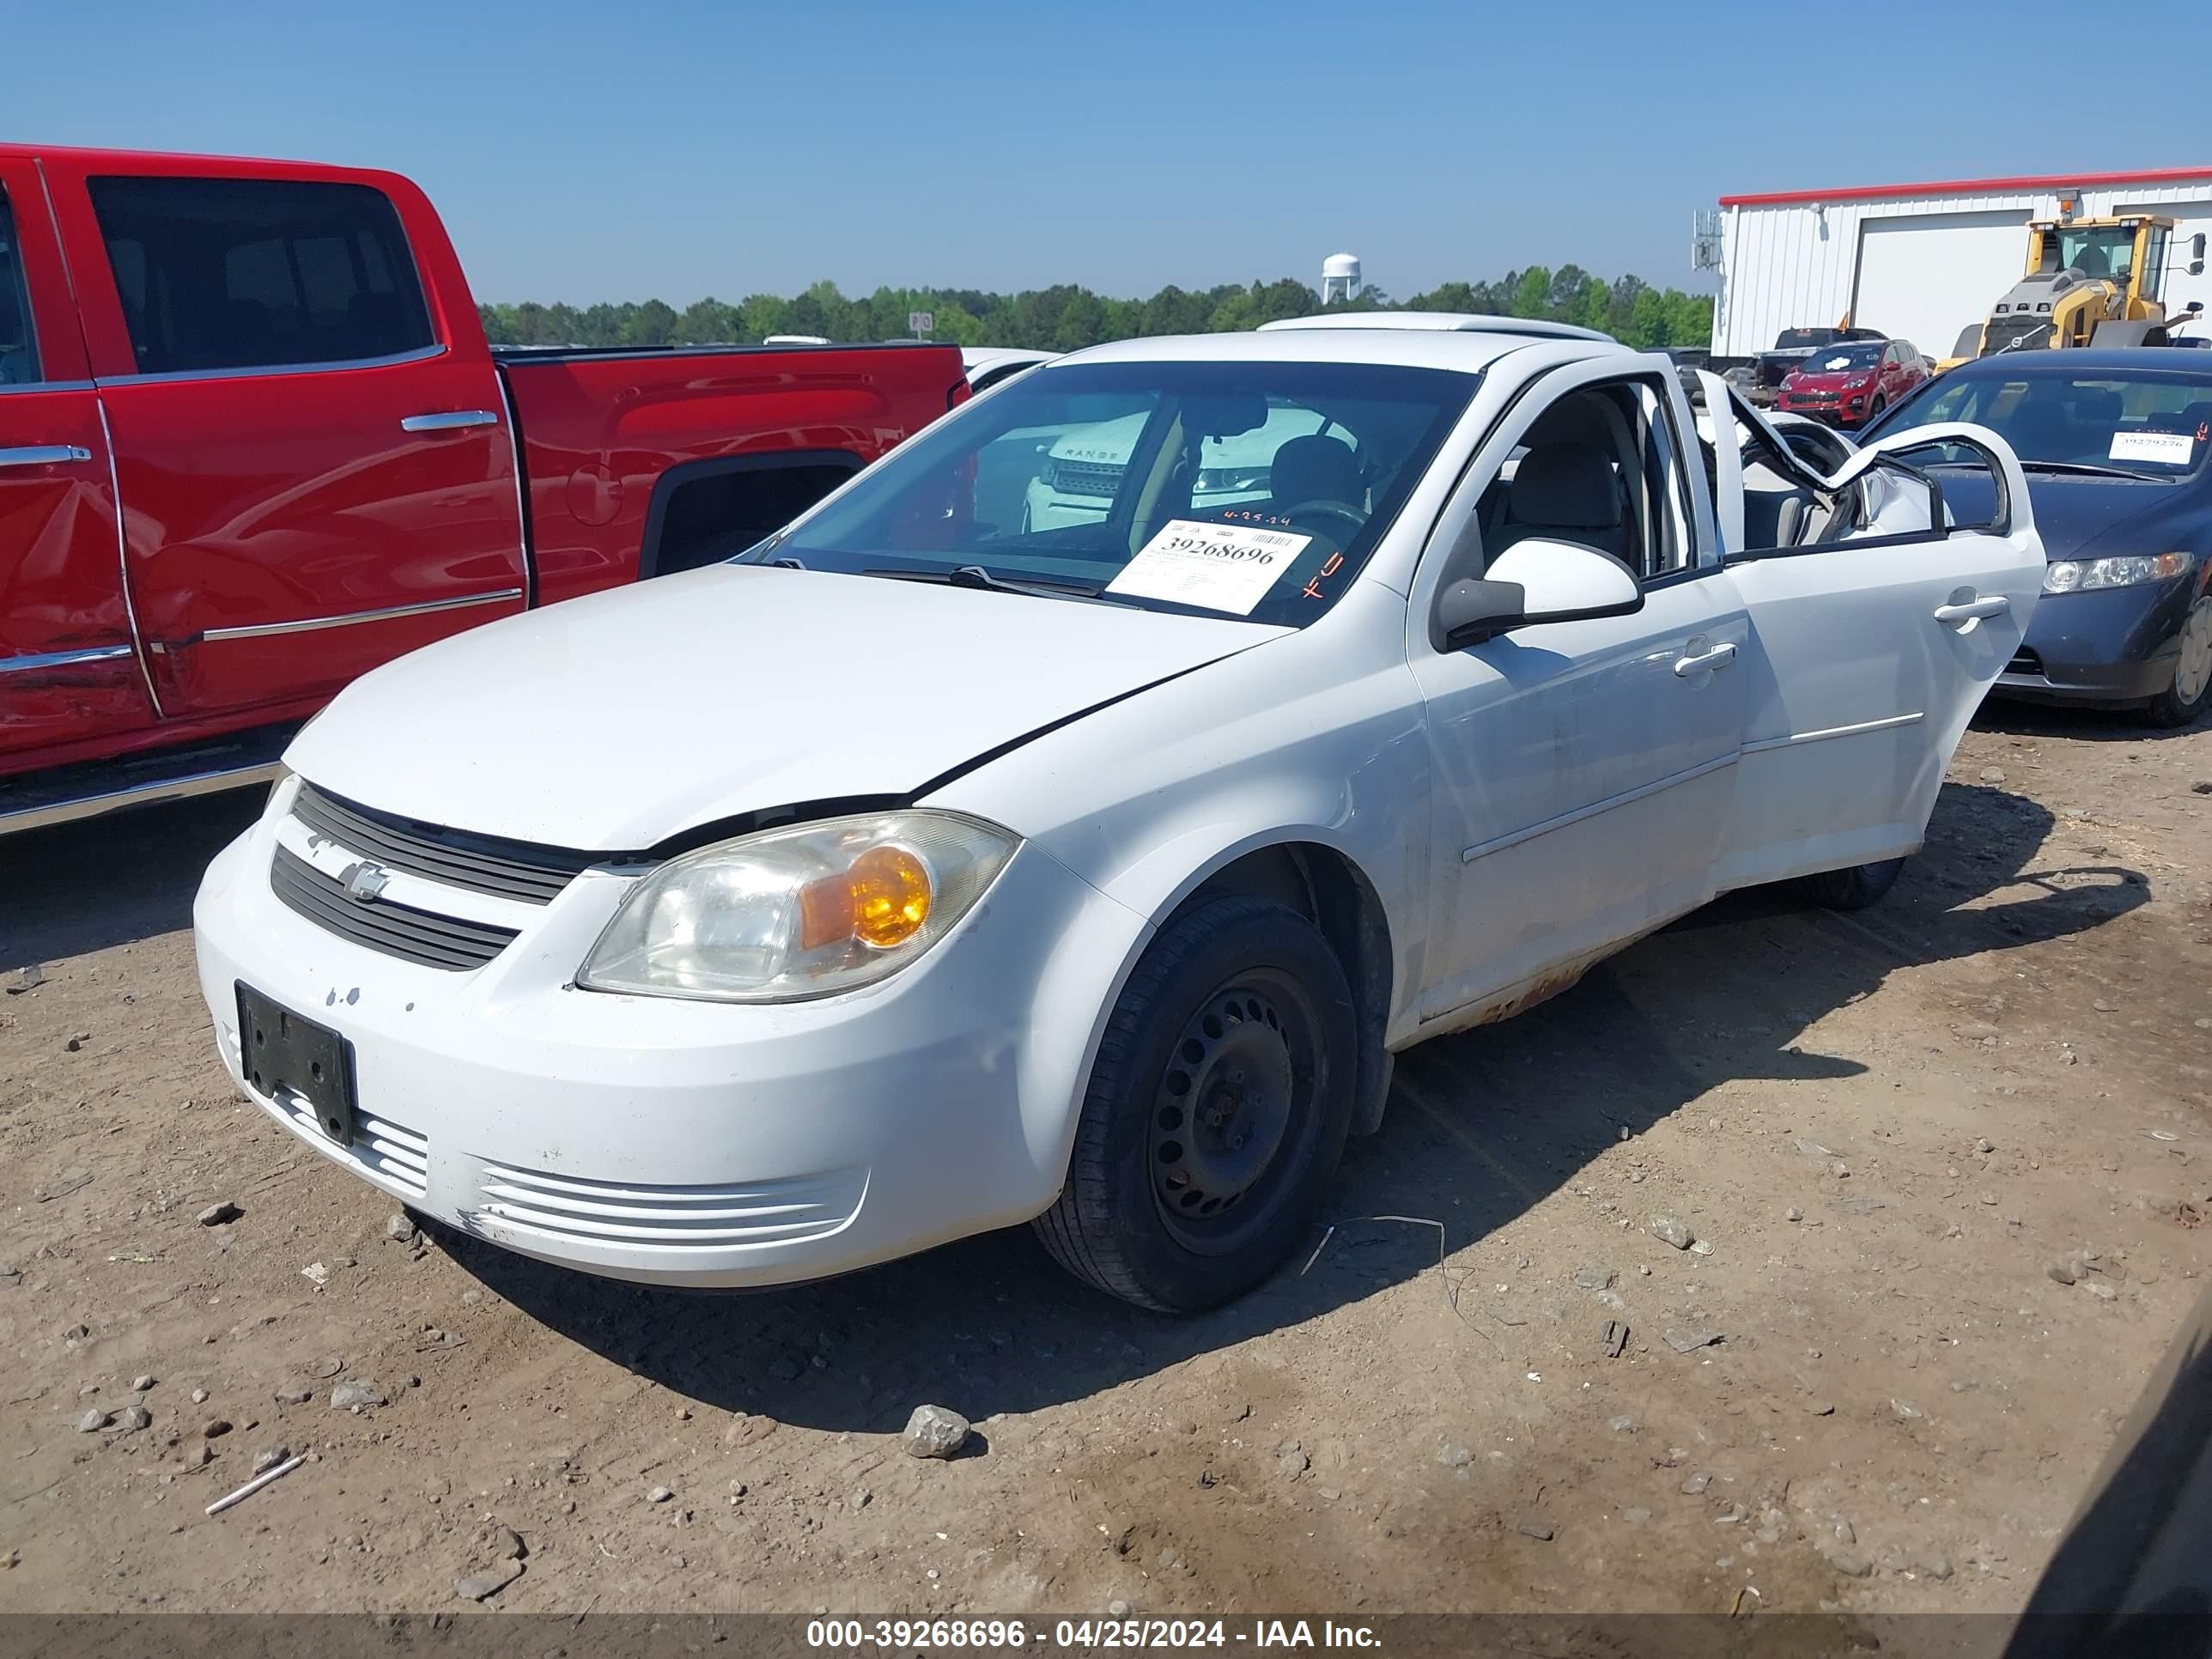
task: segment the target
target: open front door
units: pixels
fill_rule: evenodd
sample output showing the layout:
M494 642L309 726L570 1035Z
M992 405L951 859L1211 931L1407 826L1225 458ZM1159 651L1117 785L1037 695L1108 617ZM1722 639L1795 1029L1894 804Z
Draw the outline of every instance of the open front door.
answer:
M1876 441L1826 476L1815 471L1757 412L1730 395L1731 413L1761 440L1761 470L1784 487L1747 502L1743 468L1723 468L1723 486L1738 493L1716 515L1740 536L1723 559L1750 616L1749 712L1736 794L1736 824L1723 867L1723 886L1740 886L1899 856L1918 848L1947 765L1975 708L2018 647L2040 590L2045 564L2021 470L2008 447L1988 428L1964 425L1915 428ZM1960 465L1987 467L1996 482L1995 514L1985 525L1959 526L1942 505L1942 473ZM1926 472L1896 459L1905 450L1941 457Z

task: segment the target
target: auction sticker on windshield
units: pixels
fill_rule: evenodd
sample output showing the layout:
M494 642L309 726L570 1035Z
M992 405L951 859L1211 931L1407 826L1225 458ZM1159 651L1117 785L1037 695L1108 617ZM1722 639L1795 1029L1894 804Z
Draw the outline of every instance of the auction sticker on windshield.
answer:
M1150 540L1107 586L1106 592L1157 599L1238 615L1249 615L1313 538L1309 536L1246 526L1171 520Z
M2144 460L2186 466L2191 459L2194 441L2188 434L2174 434L2150 431L2116 432L2112 440L2107 459Z

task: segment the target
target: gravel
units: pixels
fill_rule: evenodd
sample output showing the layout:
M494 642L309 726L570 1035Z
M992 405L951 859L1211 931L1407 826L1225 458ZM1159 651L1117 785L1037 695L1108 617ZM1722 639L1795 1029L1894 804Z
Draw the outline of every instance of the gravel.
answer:
M106 1427L110 1419L109 1413L98 1408L86 1411L76 1421L77 1431L82 1433L96 1433Z
M227 1224L241 1218L244 1212L240 1206L228 1200L209 1206L198 1213L198 1219L200 1225L210 1227Z
M349 1379L334 1387L330 1397L331 1409L343 1411L358 1411L366 1407L384 1406L388 1403L386 1395L373 1382L358 1379Z
M483 1571L457 1579L454 1585L457 1595L465 1600L480 1602L488 1600L523 1574L525 1570L520 1560L505 1560Z
M1662 1215L1652 1217L1649 1223L1649 1230L1651 1235L1677 1249L1688 1249L1695 1241L1695 1236L1688 1227L1672 1216Z
M966 1444L973 1430L967 1419L947 1408L933 1405L918 1406L909 1418L901 1438L902 1449L912 1457L944 1459L952 1457Z

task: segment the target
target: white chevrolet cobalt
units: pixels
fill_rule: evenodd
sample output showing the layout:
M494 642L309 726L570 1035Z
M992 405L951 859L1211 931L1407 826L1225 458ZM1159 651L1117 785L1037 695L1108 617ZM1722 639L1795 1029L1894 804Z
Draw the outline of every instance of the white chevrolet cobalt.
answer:
M210 866L195 906L199 972L224 1063L252 1099L310 1146L414 1209L518 1253L627 1280L706 1286L764 1285L839 1273L1024 1220L1077 1276L1149 1308L1203 1309L1252 1286L1314 1224L1346 1138L1381 1124L1395 1052L1519 1009L1723 890L1790 879L1827 904L1871 902L1918 844L1961 728L2019 643L2045 570L2017 460L1982 428L1942 429L1995 475L1993 517L1960 525L1929 481L1883 450L1774 428L1739 404L1717 453L1701 439L1673 362L1572 329L1431 318L1413 327L1314 325L1107 346L1044 364L961 407L736 562L521 615L439 643L360 679L294 742L264 816ZM1096 514L1024 524L1060 434L1109 429L1116 447ZM1210 501L1208 471L1224 450L1264 486Z

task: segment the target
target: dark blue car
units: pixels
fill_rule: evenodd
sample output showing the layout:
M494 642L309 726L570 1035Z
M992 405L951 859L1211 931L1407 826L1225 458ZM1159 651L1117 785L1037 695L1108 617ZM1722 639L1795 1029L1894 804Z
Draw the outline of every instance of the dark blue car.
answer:
M2041 596L2021 646L1992 695L2141 708L2154 724L2176 727L2193 721L2212 702L2212 365L2201 352L2167 348L2020 351L1968 362L1927 385L1869 426L1863 442L1917 426L1965 421L1991 428L2011 443L2027 474L2035 520L2050 562ZM1954 520L1966 524L1988 516L1992 485L1987 472L1966 469L1971 455L1939 444L1905 455L1941 480Z

